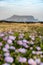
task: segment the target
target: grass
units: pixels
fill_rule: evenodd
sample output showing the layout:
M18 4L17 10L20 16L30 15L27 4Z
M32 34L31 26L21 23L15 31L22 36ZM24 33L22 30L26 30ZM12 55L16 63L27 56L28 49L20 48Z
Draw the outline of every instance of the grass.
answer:
M39 32L39 31L43 32L43 24L39 23L0 23L0 31L8 31L11 30L16 31L20 32L18 31L27 32L31 32L35 30Z

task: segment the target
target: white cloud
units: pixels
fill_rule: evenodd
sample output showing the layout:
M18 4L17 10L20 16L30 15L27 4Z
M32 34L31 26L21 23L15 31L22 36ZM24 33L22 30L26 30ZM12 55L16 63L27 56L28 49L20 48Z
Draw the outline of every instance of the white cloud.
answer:
M15 14L18 15L32 15L40 19L43 19L43 3L39 2L42 0L3 0L1 1L0 2L0 19L6 18L10 16Z

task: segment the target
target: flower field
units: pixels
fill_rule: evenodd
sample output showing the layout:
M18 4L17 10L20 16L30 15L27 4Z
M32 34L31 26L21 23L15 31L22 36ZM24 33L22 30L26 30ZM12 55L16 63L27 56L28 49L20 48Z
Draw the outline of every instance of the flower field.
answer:
M33 28L35 27L30 26L32 27L31 30L28 28L29 30L28 31L24 31L22 30L18 32L16 31L15 33L14 29L12 32L11 30L7 31L1 31L0 34L0 65L43 65L43 27L40 27L40 25L37 29L37 25L34 30Z

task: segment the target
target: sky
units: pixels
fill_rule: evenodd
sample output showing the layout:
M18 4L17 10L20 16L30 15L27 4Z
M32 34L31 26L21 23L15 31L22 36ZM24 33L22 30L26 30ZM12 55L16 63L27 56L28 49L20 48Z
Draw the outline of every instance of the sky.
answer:
M0 20L8 18L12 16L13 15L31 15L38 19L39 20L43 21L43 0L0 0Z

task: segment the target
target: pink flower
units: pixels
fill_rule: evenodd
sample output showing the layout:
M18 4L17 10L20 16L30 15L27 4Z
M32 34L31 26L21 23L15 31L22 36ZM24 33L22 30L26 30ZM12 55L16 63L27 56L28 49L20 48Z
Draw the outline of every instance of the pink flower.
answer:
M7 63L3 63L5 64L1 64L4 65L11 65Z
M29 46L25 43L22 44L22 46L26 47L24 48L29 48Z
M2 39L5 41L7 41L8 37L9 36L7 36Z
M26 63L27 59L24 57L19 57L19 60L18 61L22 63Z
M20 48L19 50L18 48L18 52L25 53L28 51L24 48Z
M14 46L10 46L10 48L8 49L15 50L15 47Z
M5 47L7 49L9 49L10 45L9 47L9 44L6 44Z
M13 36L9 36L9 39L14 40L17 38Z
M4 56L6 56L6 57L11 55L9 54L11 53L6 52L5 54L4 52Z
M41 62L40 65L43 65L43 62Z
M36 63L33 59L29 59L28 62L28 64L32 65L36 65Z
M24 36L24 34L19 34L19 39L22 39Z
M17 44L22 45L23 44L22 40L18 40L17 43Z
M12 44L12 40L8 39L7 42L8 44Z
M3 37L4 35L4 33L0 33L0 37Z
M13 58L9 56L10 57L5 57L5 61L9 63L11 63L15 60Z
M2 46L2 42L0 42L0 48Z
M43 53L42 51L36 51L37 56L38 55Z
M28 43L28 41L24 39L23 42L24 43Z

